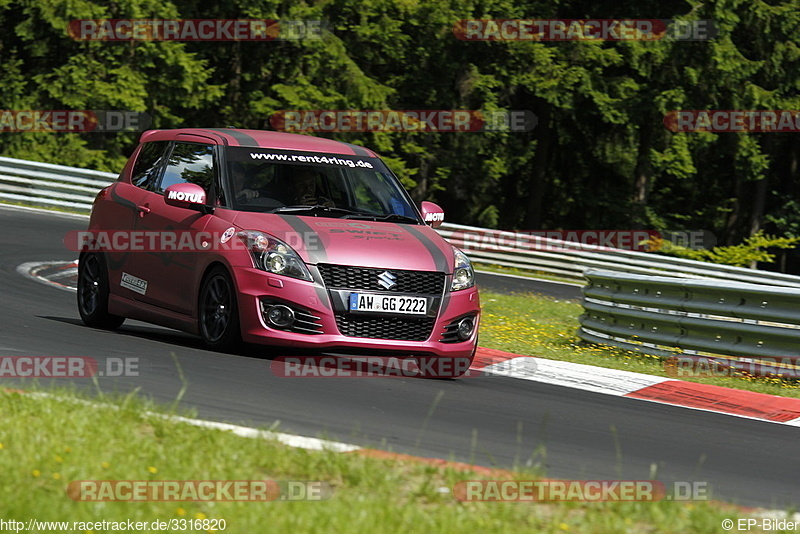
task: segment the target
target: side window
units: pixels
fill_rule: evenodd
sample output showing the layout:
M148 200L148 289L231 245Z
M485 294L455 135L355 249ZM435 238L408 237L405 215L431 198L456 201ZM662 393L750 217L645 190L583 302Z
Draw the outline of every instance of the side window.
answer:
M156 141L143 144L133 168L132 175L132 184L138 187L150 190L154 189L155 182L158 178L158 173L162 166L165 151L168 145L168 141Z
M171 185L181 183L194 183L202 187L210 193L215 177L215 169L213 153L213 145L177 142L175 145L167 163L166 169L157 192L162 192Z

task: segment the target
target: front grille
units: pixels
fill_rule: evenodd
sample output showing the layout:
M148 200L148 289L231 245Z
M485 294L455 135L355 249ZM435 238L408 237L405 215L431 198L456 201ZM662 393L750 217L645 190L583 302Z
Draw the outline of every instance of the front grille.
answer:
M434 318L377 317L361 317L345 314L336 314L337 325L341 333L346 336L353 337L415 341L426 341L429 337L435 322Z
M411 294L432 294L439 295L443 293L445 277L444 273L427 271L408 271L400 270L367 268L325 264L319 264L319 270L327 288L378 291L386 291L386 288L379 284L379 275L387 270L396 276L396 285L390 291Z

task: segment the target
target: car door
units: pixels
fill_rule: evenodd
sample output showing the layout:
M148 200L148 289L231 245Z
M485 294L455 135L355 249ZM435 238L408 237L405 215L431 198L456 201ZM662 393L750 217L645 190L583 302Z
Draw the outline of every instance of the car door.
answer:
M137 300L175 312L190 314L197 298L196 291L198 257L210 243L202 234L214 215L202 213L196 210L166 205L164 198L164 190L171 185L181 183L194 183L206 189L208 202L212 203L217 190L218 168L215 146L205 138L199 137L174 142L159 182L143 199L139 207L141 216L136 219L135 230L142 240L145 250L136 257L135 276L139 279L132 282L138 286Z
M102 230L107 233L109 246L104 249L109 275L109 284L112 293L128 298L133 298L135 294L126 289L121 281L123 274L134 268L138 251L130 245L137 219L142 215L141 207L150 190L154 188L160 179L170 146L169 141L157 141L142 144L137 150L130 174L130 183L122 179L110 189L108 195L112 202L98 203L93 214L101 222Z

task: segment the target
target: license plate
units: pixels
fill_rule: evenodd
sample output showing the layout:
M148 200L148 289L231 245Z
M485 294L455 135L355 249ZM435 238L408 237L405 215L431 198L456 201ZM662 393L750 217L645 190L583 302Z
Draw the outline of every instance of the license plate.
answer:
M425 315L427 312L427 298L361 293L350 293L349 310L356 312L374 312Z

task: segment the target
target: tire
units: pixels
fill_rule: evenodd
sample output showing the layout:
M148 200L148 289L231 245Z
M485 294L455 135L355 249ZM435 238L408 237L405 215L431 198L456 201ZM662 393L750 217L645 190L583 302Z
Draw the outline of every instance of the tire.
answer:
M223 267L215 267L206 275L201 286L198 301L198 310L199 332L205 344L211 349L224 352L235 350L241 345L241 337L237 301L234 285L228 272Z
M118 328L126 318L108 313L109 287L107 267L102 253L96 252L86 252L80 256L78 267L77 300L79 313L84 324L91 327L112 330Z

